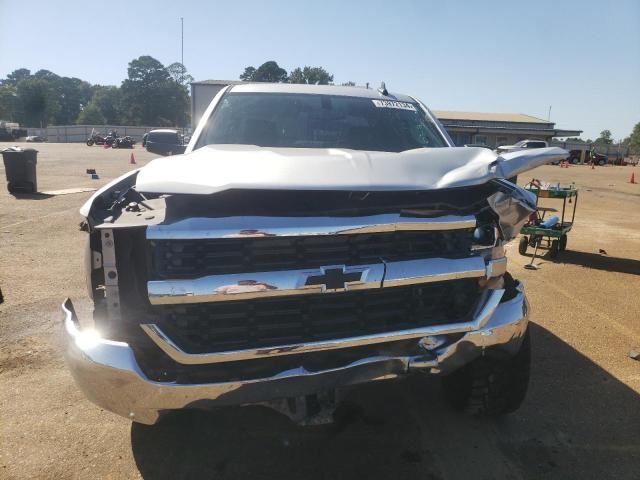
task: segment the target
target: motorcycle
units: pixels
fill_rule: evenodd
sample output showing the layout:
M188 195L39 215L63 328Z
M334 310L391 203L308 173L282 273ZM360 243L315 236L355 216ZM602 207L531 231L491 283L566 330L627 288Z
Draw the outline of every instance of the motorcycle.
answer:
M128 136L123 136L125 137L118 137L112 142L111 147L114 148L134 148L135 141L132 137Z
M86 144L87 146L100 145L107 145L111 146L117 137L111 131L108 136L103 136L98 133L93 131L90 137L87 139Z

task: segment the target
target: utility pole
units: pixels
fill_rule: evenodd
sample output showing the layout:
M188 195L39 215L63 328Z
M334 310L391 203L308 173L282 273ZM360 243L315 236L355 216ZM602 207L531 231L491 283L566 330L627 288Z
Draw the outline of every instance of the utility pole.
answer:
M184 62L184 26L183 17L180 17L181 25L181 59L180 82L182 88L184 85L184 69L185 71ZM182 131L182 138L184 144L184 138L185 130L183 124Z
M547 120L550 121L550 118L552 106L550 104L548 111L548 115Z

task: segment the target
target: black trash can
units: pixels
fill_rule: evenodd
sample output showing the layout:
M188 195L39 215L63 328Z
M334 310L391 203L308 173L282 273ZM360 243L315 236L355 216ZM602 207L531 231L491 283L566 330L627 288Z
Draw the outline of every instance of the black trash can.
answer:
M10 193L33 193L37 192L37 180L36 173L37 155L38 151L31 148L24 149L13 147L3 150L2 153L6 174L7 184L7 188Z

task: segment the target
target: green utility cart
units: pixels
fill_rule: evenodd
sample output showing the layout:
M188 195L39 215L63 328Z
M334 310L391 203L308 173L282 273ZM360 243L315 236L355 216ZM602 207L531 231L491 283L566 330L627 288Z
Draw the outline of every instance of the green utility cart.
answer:
M540 247L549 249L551 258L556 257L560 251L565 251L567 243L567 235L571 230L574 223L576 209L578 201L578 191L574 185L564 186L557 185L546 188L542 188L539 183L533 181L526 185L525 189L535 194L537 210L530 218L528 222L522 227L520 232L522 236L519 243L519 253L524 256L528 247ZM539 198L545 198L562 200L561 217L553 216L545 217L547 213L559 211L554 208L538 207ZM566 219L567 203L573 204L570 222Z

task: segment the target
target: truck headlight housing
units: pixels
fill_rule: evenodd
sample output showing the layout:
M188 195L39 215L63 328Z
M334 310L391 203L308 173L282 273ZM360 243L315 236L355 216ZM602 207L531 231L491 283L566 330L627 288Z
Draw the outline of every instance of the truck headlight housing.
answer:
M491 247L495 245L496 241L496 228L492 225L487 224L476 227L473 233L473 242L475 248Z

